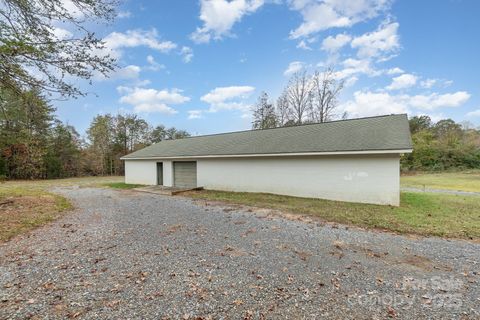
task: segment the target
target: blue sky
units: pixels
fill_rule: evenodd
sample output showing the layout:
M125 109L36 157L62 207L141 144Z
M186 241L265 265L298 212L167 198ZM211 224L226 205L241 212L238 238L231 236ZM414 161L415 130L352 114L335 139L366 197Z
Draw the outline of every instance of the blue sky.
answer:
M473 0L427 0L423 1L357 0L265 0L137 1L129 0L120 5L117 19L109 26L92 26L107 45L105 51L118 58L119 69L108 78L96 75L93 86L78 83L85 91L96 93L74 100L55 102L58 116L84 133L92 118L99 113L135 112L153 125L162 124L188 130L195 135L246 129L251 127L250 108L262 90L275 99L287 83L292 72L304 68L310 71L334 64L337 77L345 80L347 85L340 97L339 112L347 111L350 117L356 117L395 113L428 114L435 120L447 117L480 125L480 43L478 39L480 2Z

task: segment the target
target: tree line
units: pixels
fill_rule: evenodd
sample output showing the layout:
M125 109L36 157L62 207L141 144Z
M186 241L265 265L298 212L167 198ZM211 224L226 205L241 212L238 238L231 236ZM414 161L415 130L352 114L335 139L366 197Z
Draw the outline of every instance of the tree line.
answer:
M189 136L188 132L160 125L153 127L135 114L115 115L98 115L92 120L85 137L81 137L73 126L63 123L54 116L54 108L48 103L53 99L69 99L85 95L75 83L82 79L88 82L96 75L108 77L109 73L117 68L116 60L105 52L105 43L88 28L95 24L111 22L116 17L117 0L72 0L67 3L61 0L39 1L0 0L0 177L12 179L59 178L86 175L124 174L120 157L147 145L167 139L173 139Z
M344 86L344 82L337 79L333 68L329 67L322 72L318 71L309 74L305 71L297 72L292 76L284 90L274 103L266 92L262 92L252 109L252 129L265 129L278 127L299 125L307 123L320 123L328 121L348 118L347 114L337 112L338 102L338 97ZM480 169L480 130L467 123L457 123L451 119L444 119L434 123L429 116L411 116L409 122L413 146L413 153L404 155L401 159L401 165L402 171L429 171L473 169Z
M91 121L85 137L81 136L73 126L63 123L55 117L54 109L37 90L32 90L18 94L18 89L14 90L0 86L0 178L15 179L47 179L72 177L86 175L122 175L124 171L123 162L119 159L124 155L154 143L164 140L182 138L191 135L184 130L179 130L174 127L168 128L162 125L153 126L136 114L98 115Z
M480 169L480 132L479 128L474 128L470 123L457 123L451 119L446 119L435 122L432 121L430 116L412 116L409 121L413 145L413 153L404 155L401 160L401 166L403 171L413 171L417 170L426 171L454 170L471 169Z
M276 99L276 103L271 102L269 95L265 92L261 93L256 104L252 107L252 115L253 119L252 124L252 129L263 129L287 126L299 125L307 123L320 123L332 120L338 118L347 118L346 114L337 115L338 98L344 86L344 80L338 78L333 67L328 67L322 71L317 70L310 74L304 70L294 73L279 97Z

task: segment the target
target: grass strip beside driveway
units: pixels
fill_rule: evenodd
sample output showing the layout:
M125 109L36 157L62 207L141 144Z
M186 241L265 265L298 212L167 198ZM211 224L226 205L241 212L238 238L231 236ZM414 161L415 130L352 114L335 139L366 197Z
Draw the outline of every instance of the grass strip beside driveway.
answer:
M438 194L401 192L401 206L397 207L343 202L259 193L246 193L203 190L185 193L184 196L211 201L218 201L226 203L273 209L295 214L302 214L317 217L327 221L353 225L363 227L384 229L400 233L409 233L427 236L438 236L452 238L472 239L476 240L480 239L480 197L474 196L462 196Z
M0 188L0 242L8 240L14 236L50 222L61 216L66 211L72 207L69 201L64 197L35 188L24 187Z
M110 183L104 183L103 186L104 186L115 189L132 189L136 188L143 187L146 185L138 184L127 184L123 182L114 182Z
M480 192L480 170L470 170L472 171L452 172L430 173L419 173L411 175L402 175L401 180L401 187L409 187L421 189L427 188L428 189L436 189L451 190L473 192Z

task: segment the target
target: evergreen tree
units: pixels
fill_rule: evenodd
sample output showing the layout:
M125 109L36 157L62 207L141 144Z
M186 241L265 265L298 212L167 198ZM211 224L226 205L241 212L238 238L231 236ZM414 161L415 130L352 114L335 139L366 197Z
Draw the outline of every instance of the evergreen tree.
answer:
M277 125L277 120L275 112L275 109L273 105L269 100L268 94L266 92L262 92L259 97L257 102L254 107L253 112L253 120L252 125L253 129L260 129L275 128Z

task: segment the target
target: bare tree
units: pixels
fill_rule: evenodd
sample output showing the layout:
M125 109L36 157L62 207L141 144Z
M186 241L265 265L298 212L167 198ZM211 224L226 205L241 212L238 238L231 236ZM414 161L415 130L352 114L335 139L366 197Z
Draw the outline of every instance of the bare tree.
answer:
M335 116L334 112L338 104L338 96L344 86L344 80L338 80L335 75L334 68L329 66L324 72L315 71L312 77L311 107L309 117L312 122L322 123L330 120Z
M302 124L306 120L310 103L311 96L312 90L312 83L309 77L305 71L301 71L294 74L290 80L288 86L286 90L286 95L289 106L289 112L291 119L297 124Z
M289 116L289 105L288 101L287 92L285 91L277 98L276 108L275 113L276 111L277 125L281 127L286 125L290 119Z
M313 75L309 74L304 70L296 73L291 77L287 86L277 100L275 111L276 125L280 127L298 125L305 123L320 123L332 120L334 118L347 118L348 114L334 114L338 105L338 97L344 86L344 80L338 79L333 67L329 67L322 72L316 70ZM253 111L254 119L253 128L264 128L263 124L257 123L259 119L264 119L264 109L257 105Z
M110 22L114 19L117 0L0 0L0 85L20 93L23 88L40 90L43 94L58 95L64 98L77 96L86 94L69 78L84 79L90 81L95 74L107 76L115 67L115 60L106 53L104 44L93 31L86 30L94 23Z

